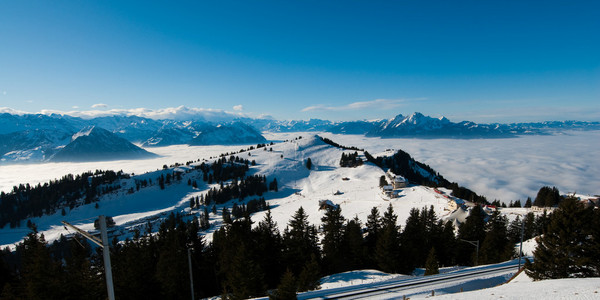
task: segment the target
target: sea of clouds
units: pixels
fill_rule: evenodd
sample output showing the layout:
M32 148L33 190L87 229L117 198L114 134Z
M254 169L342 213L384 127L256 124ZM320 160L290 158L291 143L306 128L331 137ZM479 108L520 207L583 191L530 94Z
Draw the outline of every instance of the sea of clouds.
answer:
M556 186L562 194L574 192L586 195L600 195L600 131L569 131L553 135L535 135L501 139L385 139L356 136L323 134L343 145L354 145L375 154L389 148L405 150L417 160L427 164L444 176L448 180L457 182L487 197L490 201L496 199L506 202L519 199L524 200L528 197L534 198L541 186Z

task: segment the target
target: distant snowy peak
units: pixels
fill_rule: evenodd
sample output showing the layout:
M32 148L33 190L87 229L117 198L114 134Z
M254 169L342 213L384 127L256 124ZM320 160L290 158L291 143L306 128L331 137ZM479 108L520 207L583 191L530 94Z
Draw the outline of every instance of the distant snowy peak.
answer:
M367 136L392 137L431 137L478 138L501 137L512 136L516 133L506 126L479 124L467 121L455 123L444 117L437 118L426 116L418 112L416 112L408 116L399 115L394 118L381 124L367 133Z
M83 129L74 135L72 141L57 152L50 160L55 161L96 161L111 160L134 159L148 158L156 155L134 145L128 141L106 130L96 126L90 126Z
M201 132L188 143L191 145L228 145L256 143L264 143L266 140L257 130L250 126L240 122L233 122L235 123L219 125L209 128L207 128Z
M75 141L78 138L84 136L89 136L94 128L96 127L92 125L93 126L88 126L79 131L72 136L71 141Z

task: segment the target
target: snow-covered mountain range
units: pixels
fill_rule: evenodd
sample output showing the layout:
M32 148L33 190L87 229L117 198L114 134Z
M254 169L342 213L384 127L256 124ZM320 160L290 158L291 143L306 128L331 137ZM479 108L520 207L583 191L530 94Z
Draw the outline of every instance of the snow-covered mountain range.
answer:
M102 116L88 119L58 114L21 114L1 113L0 118L0 162L34 162L50 160L62 148L71 142L70 137L84 128L91 126L104 129L125 140L146 147L167 146L180 144L201 145L229 145L253 143L263 143L265 139L260 132L328 132L342 134L363 134L373 137L472 138L484 138L513 137L526 134L550 134L556 131L569 129L584 130L600 130L600 122L558 121L536 123L482 124L466 121L455 123L444 117L436 118L417 113L406 116L401 114L389 120L371 120L336 122L320 119L284 121L269 119L240 117L233 121L227 120L212 122L197 118L188 120L147 118L134 115L122 115Z
M89 126L74 134L70 143L59 149L49 160L54 162L73 161L91 161L135 159L150 158L156 155L145 150L135 145L123 138L119 137L113 133L96 126Z

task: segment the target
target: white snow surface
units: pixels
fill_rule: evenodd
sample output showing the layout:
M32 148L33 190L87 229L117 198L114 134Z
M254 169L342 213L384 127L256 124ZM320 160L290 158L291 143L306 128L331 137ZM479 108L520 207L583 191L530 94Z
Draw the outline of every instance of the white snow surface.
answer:
M495 299L584 299L600 299L600 278L574 278L534 281L522 271L517 277L508 283L496 287L484 289L461 293L447 294L428 298L435 299L462 299L466 300Z
M481 283L480 279L473 280L459 283L460 287L471 291L459 293L445 293L444 288L440 290L435 290L435 296L431 296L431 291L425 291L409 295L410 299L421 299L425 298L434 299L462 299L466 300L493 299L600 299L600 278L559 279L553 280L534 281L523 271L509 282L498 286L484 289L477 289ZM395 279L409 278L411 276L385 273L375 270L359 270L326 276L321 279L321 289L329 289L362 284L366 284ZM390 296L389 298L383 297L381 299L394 298Z

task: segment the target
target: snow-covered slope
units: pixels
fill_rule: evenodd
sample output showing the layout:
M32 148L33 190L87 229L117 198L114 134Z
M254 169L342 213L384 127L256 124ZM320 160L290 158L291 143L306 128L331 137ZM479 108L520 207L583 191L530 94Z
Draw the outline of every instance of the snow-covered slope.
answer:
M190 145L230 145L237 144L260 143L264 143L266 140L257 130L247 125L240 122L235 122L231 124L227 124L206 128L189 142Z
M111 160L133 159L148 158L156 155L134 145L128 141L106 130L96 126L91 126L85 128L73 135L71 142L57 152L51 159L51 161L59 162L64 161L88 161Z
M70 141L71 131L62 130L57 128L51 130L31 129L0 135L0 162L23 162L40 161L48 158L55 152L58 145L64 145Z
M371 208L377 207L382 214L391 203L398 217L398 223L403 224L408 217L410 209L433 206L437 216L443 217L448 215L447 206L448 200L431 188L420 186L410 186L401 190L399 198L390 199L382 193L379 187L379 178L386 173L382 169L370 163L366 163L356 168L340 168L339 163L342 153L355 152L334 147L325 143L315 135L235 154L244 159L254 160L257 164L251 167L247 175L265 175L269 182L276 178L279 185L278 192L268 192L263 195L272 209L273 217L283 232L294 212L302 206L308 215L311 223L319 225L325 211L319 209L319 200L328 200L342 208L342 214L347 218L358 217L364 224ZM174 181L162 190L156 184L132 193L128 191L139 181L151 179L156 183L156 178L162 174L172 173L175 169L167 169L134 176L120 181L121 190L99 197L99 209L94 208L94 204L84 205L68 211L64 217L59 214L31 219L50 241L62 234L68 234L60 224L60 220L82 220L102 214L113 216L123 237L130 235L130 229L136 226L143 226L149 219L158 220L170 212L179 212L197 214L204 209L190 211L188 198L202 195L217 184L210 185L202 181L202 172L191 167L201 161L184 168L181 181ZM1 229L0 244L7 244L18 242L23 236L23 228ZM231 207L236 200L217 206L217 213L210 215L212 226L206 234L210 240L212 232L221 224L221 211L224 206ZM84 131L75 141L94 135L95 129ZM252 215L255 221L261 220L266 212L259 212ZM199 183L198 188L187 185L188 179ZM92 220L77 223L86 228L90 226ZM312 162L312 170L307 169L306 161L310 157ZM360 152L359 156L364 159L364 155Z
M523 272L510 282L496 287L461 293L448 294L444 295L436 296L435 299L462 299L466 300L495 299L585 299L600 299L600 278L575 278L533 281Z

